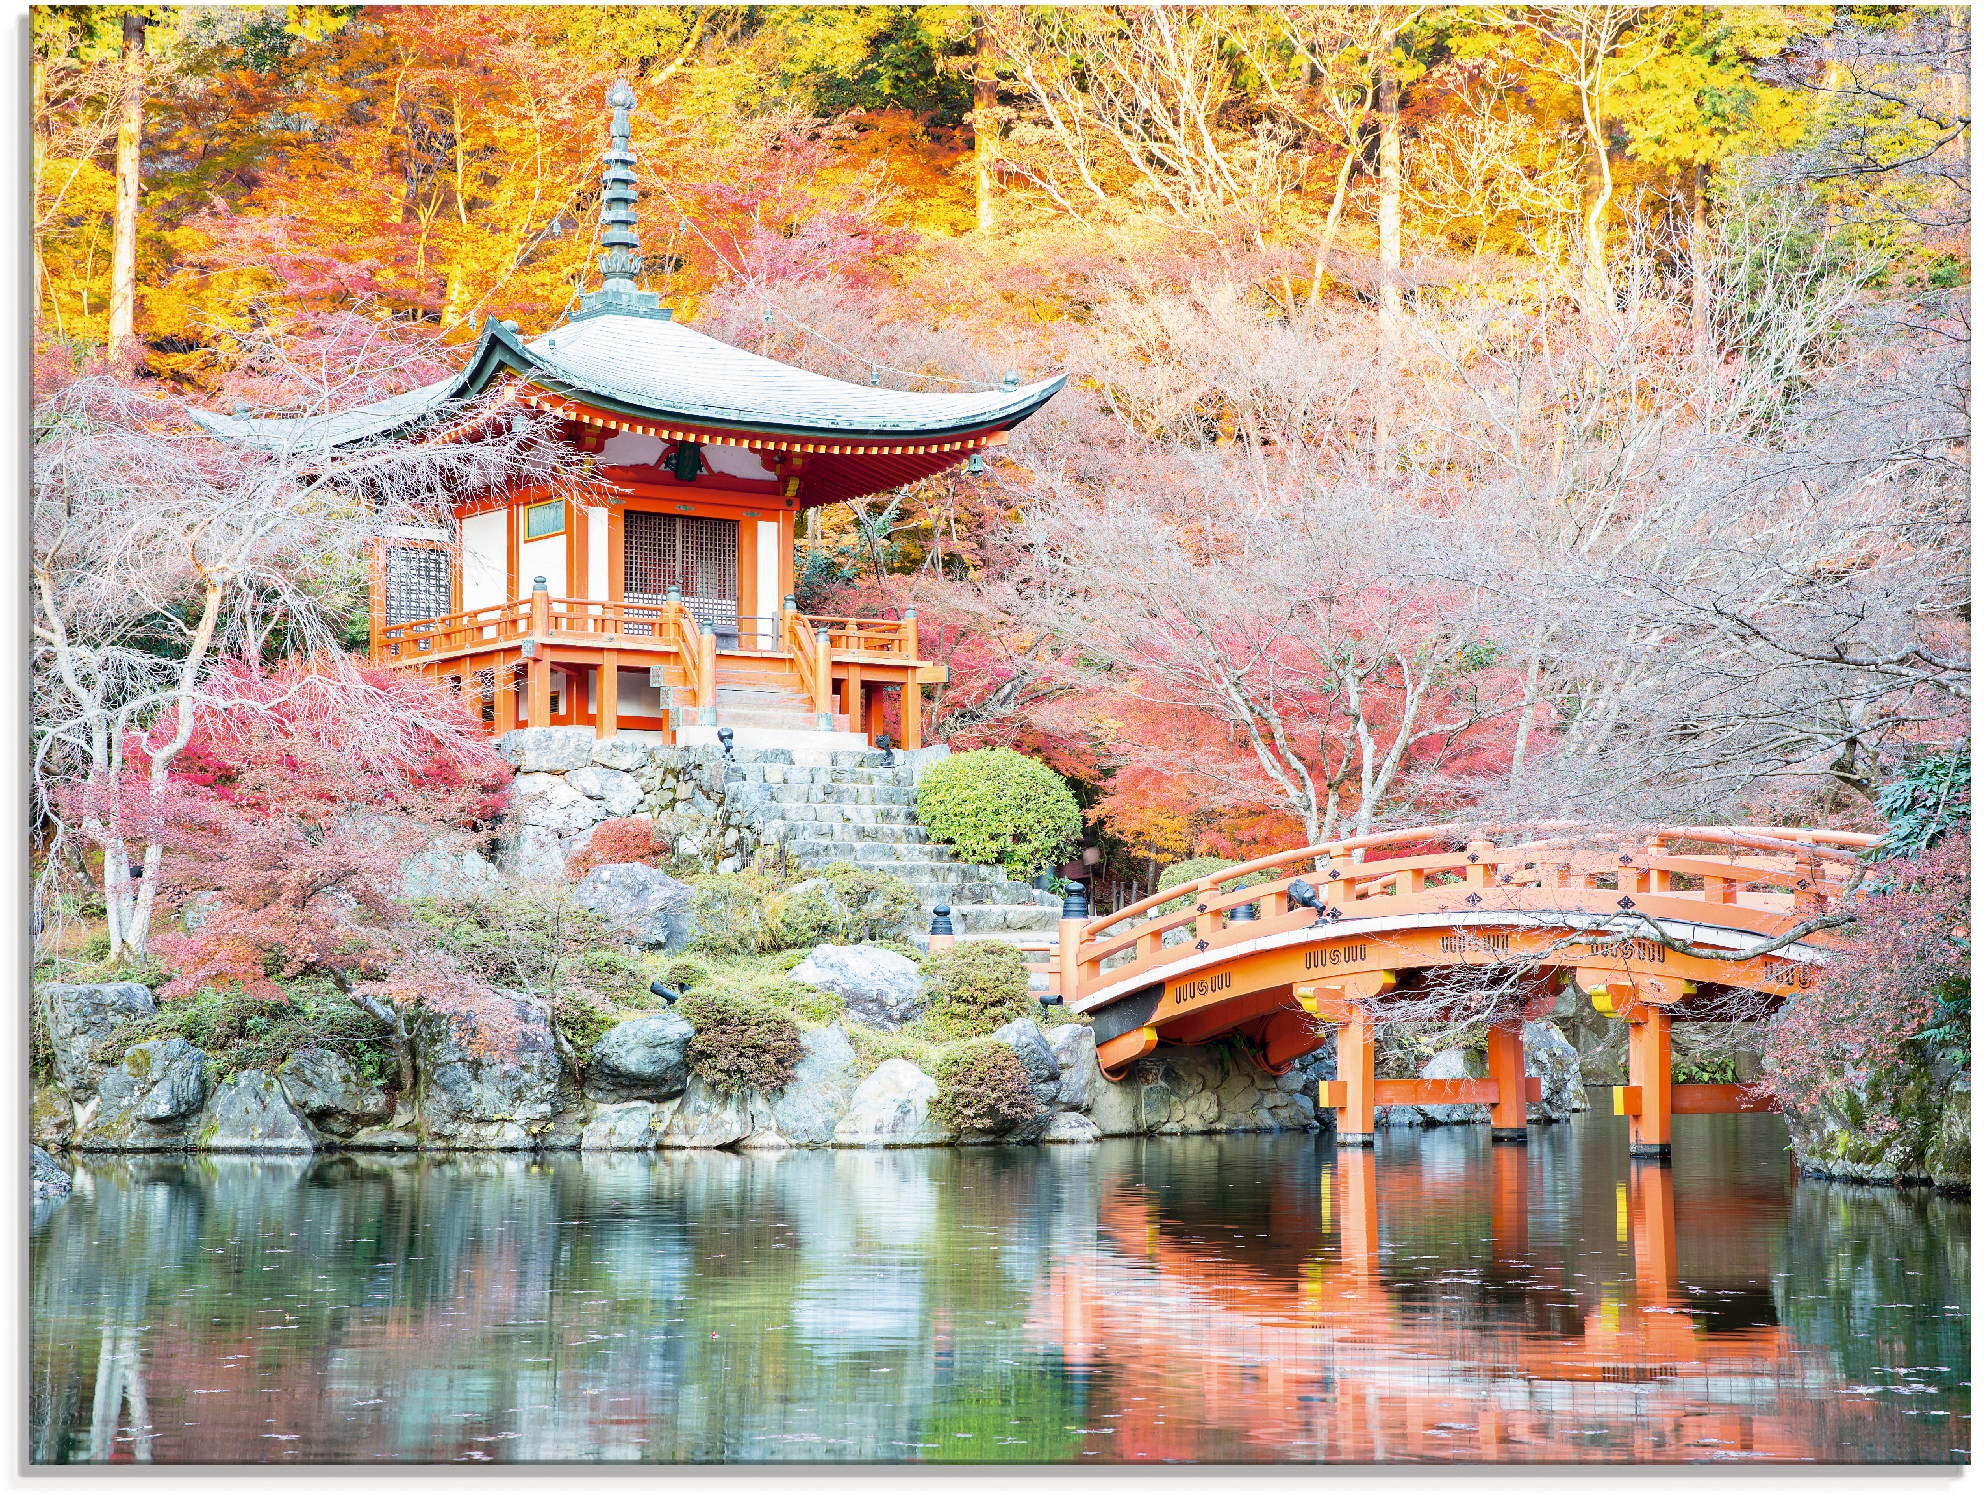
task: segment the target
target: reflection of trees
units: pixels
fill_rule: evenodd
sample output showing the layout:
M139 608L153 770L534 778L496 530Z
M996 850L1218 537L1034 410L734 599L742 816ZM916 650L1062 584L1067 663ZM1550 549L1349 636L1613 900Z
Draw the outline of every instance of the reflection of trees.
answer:
M1016 1461L1400 1456L1674 1456L1684 1407L1691 1436L1750 1438L1759 1448L1841 1450L1834 1420L1882 1455L1943 1456L1950 1419L1906 1421L1892 1397L1832 1399L1886 1364L1965 1366L1961 1305L1968 1284L1961 1204L1923 1196L1804 1184L1784 1228L1788 1180L1771 1135L1706 1133L1669 1172L1626 1169L1610 1127L1587 1126L1492 1151L1477 1131L1387 1136L1379 1154L1340 1154L1311 1137L1139 1140L1078 1148L562 1157L88 1160L73 1198L36 1226L30 1446L36 1460L345 1458L686 1461Z
M1968 1202L1919 1189L1874 1188L1846 1183L1807 1181L1798 1187L1784 1236L1783 1270L1775 1286L1777 1312L1804 1342L1826 1348L1849 1383L1893 1386L1909 1382L1949 1386L1967 1381L1969 1364L1970 1238ZM1895 1365L1918 1372L1896 1376Z

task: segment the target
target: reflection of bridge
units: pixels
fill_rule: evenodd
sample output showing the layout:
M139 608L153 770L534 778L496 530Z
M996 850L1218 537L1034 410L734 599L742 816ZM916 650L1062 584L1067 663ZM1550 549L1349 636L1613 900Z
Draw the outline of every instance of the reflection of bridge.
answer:
M1630 1278L1564 1287L1561 1311L1539 1320L1555 1251L1531 1247L1531 1161L1521 1149L1494 1148L1486 1172L1415 1173L1412 1188L1366 1149L1342 1149L1300 1188L1283 1172L1252 1197L1260 1216L1235 1226L1224 1191L1201 1214L1148 1181L1110 1186L1099 1203L1104 1250L1057 1258L1035 1328L1078 1367L1110 1365L1120 1419L1100 1422L1152 1459L1209 1456L1182 1415L1171 1345L1194 1365L1190 1397L1211 1423L1248 1429L1223 1453L1236 1462L1299 1457L1343 1462L1409 1459L1664 1461L1726 1454L1776 1460L1811 1456L1811 1436L1794 1405L1772 1396L1796 1385L1802 1404L1828 1405L1829 1367L1777 1323L1774 1310L1718 1316L1716 1285L1770 1272L1768 1248L1746 1267L1723 1258L1713 1279L1683 1278L1677 1266L1674 1173L1660 1164L1634 1163L1622 1185L1618 1229L1631 1254ZM1441 1271L1415 1269L1413 1236L1431 1220L1451 1239L1453 1205L1486 1206L1486 1239ZM1684 1180L1681 1203L1724 1222L1746 1217L1754 1205L1743 1189L1712 1180ZM1107 1345L1137 1343L1141 1353L1111 1357ZM1442 1298L1411 1297L1412 1279Z
M1486 1103L1498 1140L1522 1139L1532 1085L1525 1081L1521 1021L1547 1010L1568 978L1606 1015L1629 1023L1629 1084L1614 1092L1637 1155L1665 1155L1673 1116L1769 1108L1736 1085L1674 1085L1670 1073L1671 1022L1726 1019L1737 992L1777 1000L1810 986L1834 939L1827 920L1852 898L1869 835L1813 829L1665 827L1627 837L1572 824L1546 824L1508 845L1495 844L1492 828L1426 827L1301 848L1253 861L1160 893L1105 918L1064 917L1053 981L1070 1008L1093 1019L1102 1071L1113 1079L1161 1045L1192 1045L1230 1034L1265 1067L1279 1073L1323 1041L1321 1023L1337 1027L1339 1076L1321 1096L1336 1112L1339 1143L1369 1143L1379 1105ZM1377 1080L1374 1031L1392 1008L1427 993L1432 971L1491 966L1515 992L1489 1030L1485 1079Z

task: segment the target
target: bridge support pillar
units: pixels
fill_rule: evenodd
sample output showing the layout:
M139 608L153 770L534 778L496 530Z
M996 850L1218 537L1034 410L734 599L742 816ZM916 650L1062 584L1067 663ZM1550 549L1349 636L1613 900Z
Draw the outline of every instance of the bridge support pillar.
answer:
M1486 1050L1488 1078L1497 1085L1497 1099L1491 1109L1491 1138L1493 1142L1527 1143L1527 1087L1525 1081L1525 1056L1521 1023L1493 1025L1487 1033Z
M1369 1013L1353 1005L1337 1028L1337 1071L1343 1088L1342 1102L1337 1108L1335 1141L1340 1146L1371 1146L1375 1136L1375 1032Z
M1666 1010L1651 1006L1642 1008L1637 1020L1631 1020L1628 1037L1629 1085L1638 1090L1638 1106L1629 1116L1629 1154L1641 1158L1664 1158L1671 1155L1673 1101L1671 1071L1671 1016Z

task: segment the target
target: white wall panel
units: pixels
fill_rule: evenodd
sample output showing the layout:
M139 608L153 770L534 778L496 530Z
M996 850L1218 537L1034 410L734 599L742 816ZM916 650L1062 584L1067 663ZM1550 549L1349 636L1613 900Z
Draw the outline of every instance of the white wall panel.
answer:
M509 515L506 510L471 515L461 521L462 572L462 605L465 610L497 605L506 600L507 566L506 533Z

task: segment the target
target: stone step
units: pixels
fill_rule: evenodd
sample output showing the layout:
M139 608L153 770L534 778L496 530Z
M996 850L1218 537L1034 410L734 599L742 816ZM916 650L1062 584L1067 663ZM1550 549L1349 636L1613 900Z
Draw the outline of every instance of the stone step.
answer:
M821 844L925 846L931 844L927 831L917 824L830 824L789 821L788 844Z
M1041 932L1052 934L1058 930L1059 910L1042 907L1024 907L970 903L951 904L951 917L955 930L961 935L977 935L989 931L1012 932Z
M781 806L781 817L790 822L828 826L845 825L918 825L913 809L899 805L850 805L795 803Z

